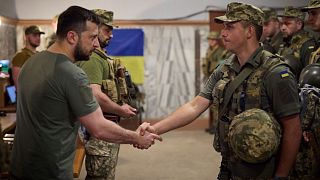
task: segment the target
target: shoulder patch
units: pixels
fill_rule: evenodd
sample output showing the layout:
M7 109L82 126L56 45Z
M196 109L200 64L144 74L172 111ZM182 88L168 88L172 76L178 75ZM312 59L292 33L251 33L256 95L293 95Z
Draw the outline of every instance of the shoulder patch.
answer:
M289 76L288 69L286 69L282 71L281 70L280 75L283 79L284 78Z

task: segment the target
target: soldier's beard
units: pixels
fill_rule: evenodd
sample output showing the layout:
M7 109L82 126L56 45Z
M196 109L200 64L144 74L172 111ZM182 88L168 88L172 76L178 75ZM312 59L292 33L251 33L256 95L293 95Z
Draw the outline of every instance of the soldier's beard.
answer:
M74 55L75 61L85 60L89 60L90 56L92 51L91 51L88 53L84 52L82 45L79 41L76 46L74 51Z
M98 37L100 46L102 49L108 46L109 44L110 39L108 39L104 40L104 41L99 38Z

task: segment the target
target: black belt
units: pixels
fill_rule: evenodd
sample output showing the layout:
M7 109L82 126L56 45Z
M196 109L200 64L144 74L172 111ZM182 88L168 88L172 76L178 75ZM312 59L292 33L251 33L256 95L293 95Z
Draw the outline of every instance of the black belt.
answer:
M120 116L113 114L107 113L103 113L103 116L108 120L112 121L116 123L119 123L120 121Z

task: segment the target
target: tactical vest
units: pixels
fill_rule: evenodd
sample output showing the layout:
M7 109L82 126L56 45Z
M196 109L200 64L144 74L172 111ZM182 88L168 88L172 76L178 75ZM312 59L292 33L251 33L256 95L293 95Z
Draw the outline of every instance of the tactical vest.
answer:
M317 51L312 52L310 57L309 64L318 63L320 63L320 47L319 47L315 50Z
M262 102L261 94L264 76L273 69L278 66L284 64L278 57L264 50L258 55L260 59L260 64L238 88L234 92L231 99L225 114L222 114L223 100L228 85L235 79L237 75L234 71L230 71L230 67L225 63L221 65L222 78L216 83L212 93L213 103L219 110L219 118L220 116L218 132L215 138L215 143L220 143L215 145L218 151L220 151L223 157L227 159L228 168L231 170L233 176L248 178L269 178L273 176L275 169L275 159L274 157L264 163L252 164L241 161L232 150L228 142L228 136L229 126L234 116L246 110L254 108L259 108L271 113L271 108L268 102ZM231 62L233 57L230 57L227 61Z
M101 88L102 92L106 94L112 101L118 103L119 101L119 97L117 84L115 76L114 69L112 61L112 59L107 56L102 52L101 52L98 50L93 51L100 56L102 58L108 63L109 71L108 69L109 74L108 74L106 79L102 80L102 84Z
M281 45L281 47L278 53L282 56L287 55L295 55L293 56L300 60L301 59L300 52L303 44L307 41L311 39L312 39L312 37L309 33L305 31L301 31L301 32L293 36L290 42L290 46L288 47L284 47L284 45Z

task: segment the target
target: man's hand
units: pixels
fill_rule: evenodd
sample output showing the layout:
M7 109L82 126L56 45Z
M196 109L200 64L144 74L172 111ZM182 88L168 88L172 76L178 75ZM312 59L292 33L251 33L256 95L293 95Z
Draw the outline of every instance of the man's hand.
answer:
M137 110L129 105L127 104L123 104L121 107L121 115L119 116L124 117L132 117L136 115Z
M142 123L137 129L136 132L140 134L142 136L144 135L146 131L152 133L157 134L153 126L149 125L151 124L147 122Z
M156 142L154 141L157 140L162 141L162 139L159 135L152 133L148 132L144 132L146 133L142 136L139 135L138 144L134 144L133 146L139 149L147 149L152 145Z
M139 126L136 131L139 135L143 136L147 136L151 134L156 134L155 130L150 124L150 123L145 122ZM146 149L144 148L138 144L133 144L133 146L139 149ZM159 135L160 139L157 140L162 141L162 139Z

